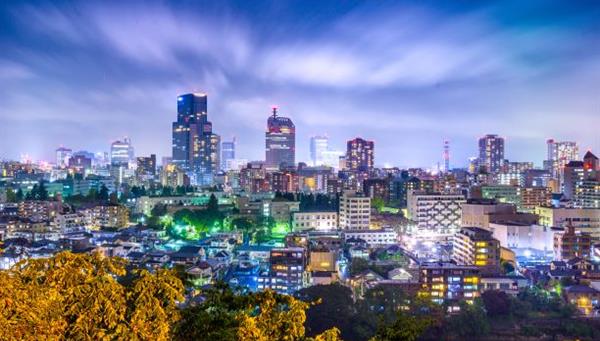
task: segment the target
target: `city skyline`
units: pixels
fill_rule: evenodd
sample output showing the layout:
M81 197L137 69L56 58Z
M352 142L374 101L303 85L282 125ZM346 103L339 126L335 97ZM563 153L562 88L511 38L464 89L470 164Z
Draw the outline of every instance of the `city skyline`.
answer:
M7 27L0 39L5 54L0 60L0 97L4 104L0 109L0 135L18 149L3 144L0 157L18 159L21 153L48 160L54 159L54 150L61 145L77 150L108 151L112 142L129 135L139 155L170 156L170 126L176 111L175 100L179 94L202 91L211 97L208 111L217 133L223 137L237 135L237 155L250 160L263 159L264 122L273 103L297 125L297 160L308 162L310 137L327 133L332 149L343 150L346 142L356 137L376 141L376 165L432 167L442 162L442 141L451 141L451 167L466 167L469 157L477 155L477 138L486 134L498 134L506 139L506 158L512 161L533 161L540 167L546 155L546 139L579 142L581 152L600 149L597 131L600 107L593 92L599 76L597 36L589 33L598 28L598 8L561 2L549 5L534 1L512 12L515 3L464 5L347 2L343 4L263 3L252 9L240 2L154 5L82 3L0 6L0 16ZM132 25L124 13L141 12L141 18ZM544 6L544 16L527 17L524 12L535 12ZM281 18L274 22L262 20L260 16Z

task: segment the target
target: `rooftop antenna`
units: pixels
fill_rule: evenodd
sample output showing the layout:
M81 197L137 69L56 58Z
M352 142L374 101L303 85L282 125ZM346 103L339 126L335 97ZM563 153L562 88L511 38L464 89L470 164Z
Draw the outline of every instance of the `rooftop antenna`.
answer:
M278 108L275 104L273 107L272 105L272 109L273 117L276 117L277 116L277 112Z

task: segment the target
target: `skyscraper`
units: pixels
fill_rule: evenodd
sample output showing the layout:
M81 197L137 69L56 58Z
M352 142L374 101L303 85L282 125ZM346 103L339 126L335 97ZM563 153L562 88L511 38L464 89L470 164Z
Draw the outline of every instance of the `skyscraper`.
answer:
M68 167L68 163L73 153L71 149L60 146L56 151L56 167L59 168L64 168Z
M492 173L496 173L500 171L503 165L504 161L504 138L494 135L489 134L479 139L479 167L484 168L486 172Z
M374 142L365 140L359 137L354 139L347 142L346 163L346 169L353 171L368 172L372 170L374 165Z
M227 167L227 161L235 159L235 148L236 140L234 136L231 141L223 141L221 145L221 169L224 170L228 170Z
M559 179L562 184L563 178L563 168L570 162L579 160L579 149L577 143L572 141L556 141L550 138L547 142L547 159L544 163L545 168L551 172L552 177Z
M210 146L210 151L211 167L213 174L215 174L220 171L221 149L221 139L220 135L213 133L212 134L210 138L211 143Z
M294 124L290 118L277 115L277 107L273 107L272 115L269 118L267 124L267 130L265 134L265 159L266 167L274 169L283 166L295 166L295 128Z
M445 141L444 142L443 150L444 170L442 171L446 172L446 173L450 171L450 152L449 141L447 140Z
M216 162L216 149L214 144L217 139L212 132L212 125L207 116L207 95L200 93L190 93L178 97L177 102L177 121L173 122L172 127L172 162L188 174L193 184L200 185L210 185L212 182L213 168Z
M122 140L117 140L111 144L111 165L117 167L121 166L127 168L130 162L133 160L134 156L133 145L132 147L131 141L127 136Z
M323 153L328 151L328 138L325 136L313 136L310 140L310 155L313 166L320 166L324 164L324 157Z

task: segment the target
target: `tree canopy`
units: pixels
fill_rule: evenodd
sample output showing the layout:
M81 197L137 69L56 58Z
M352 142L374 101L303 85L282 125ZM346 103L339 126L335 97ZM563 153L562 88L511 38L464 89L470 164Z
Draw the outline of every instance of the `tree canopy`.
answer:
M125 268L127 262L118 258L109 258L97 253L91 255L62 252L52 257L43 259L29 259L21 261L9 270L0 271L0 328L7 339L120 339L163 340L171 339L171 324L180 319L177 303L183 301L183 284L170 270L159 270L154 273L143 270L134 270L129 275ZM119 279L128 274L133 280L127 284L121 283Z

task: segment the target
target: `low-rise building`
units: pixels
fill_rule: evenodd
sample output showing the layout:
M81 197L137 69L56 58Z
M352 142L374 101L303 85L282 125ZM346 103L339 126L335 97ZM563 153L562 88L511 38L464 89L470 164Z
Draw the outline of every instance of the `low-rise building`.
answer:
M331 211L319 211L317 212L296 212L292 213L292 223L293 231L301 231L309 229L318 231L321 230L323 231L336 230L338 225L338 216L337 212Z
M455 303L462 300L472 304L475 298L479 296L478 288L480 281L479 268L474 266L466 266L439 262L437 263L430 263L422 264L420 268L421 272L420 280L421 288L418 294L422 297L429 297L433 302L441 304L445 302Z
M580 231L576 231L574 226L567 226L564 231L555 233L554 238L554 247L555 259L561 261L568 261L574 258L578 258L589 259L591 255L591 251L592 239L590 234Z
M345 242L351 239L358 239L362 240L371 246L380 246L396 244L398 243L398 235L396 231L392 229L383 229L379 230L355 230L343 231L343 237Z

